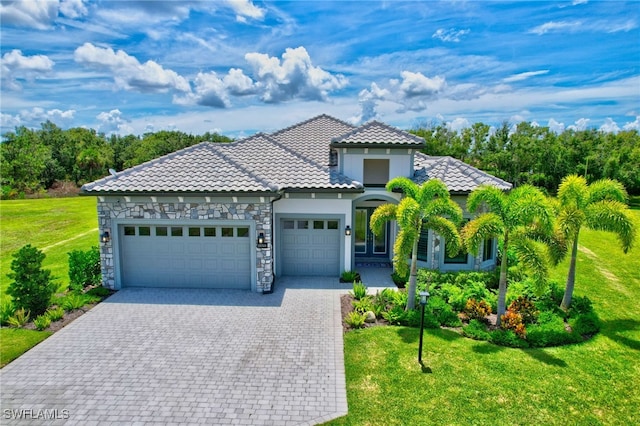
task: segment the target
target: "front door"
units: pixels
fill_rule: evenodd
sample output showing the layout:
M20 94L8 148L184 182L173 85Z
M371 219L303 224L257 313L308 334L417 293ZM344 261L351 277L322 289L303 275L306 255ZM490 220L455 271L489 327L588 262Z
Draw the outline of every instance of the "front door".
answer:
M389 257L388 245L389 223L386 224L381 235L377 236L370 230L370 218L375 208L371 207L356 208L355 217L355 254L359 257Z

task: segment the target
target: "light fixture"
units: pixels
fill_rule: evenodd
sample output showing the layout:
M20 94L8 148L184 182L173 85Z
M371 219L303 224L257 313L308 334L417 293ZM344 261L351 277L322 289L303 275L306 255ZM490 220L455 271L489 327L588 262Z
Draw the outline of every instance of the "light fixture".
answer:
M345 234L346 236L350 236L352 233L351 227L348 224L345 229Z
M110 240L110 235L108 231L104 231L101 235L101 242L104 243L108 243Z
M264 232L260 232L258 235L257 242L257 248L267 248L268 246L266 242L265 236Z
M428 301L430 294L426 291L421 291L419 294L420 298L421 312L420 339L419 340L419 349L418 358L419 364L423 365L422 362L422 355L423 339L424 321L424 317L425 307Z

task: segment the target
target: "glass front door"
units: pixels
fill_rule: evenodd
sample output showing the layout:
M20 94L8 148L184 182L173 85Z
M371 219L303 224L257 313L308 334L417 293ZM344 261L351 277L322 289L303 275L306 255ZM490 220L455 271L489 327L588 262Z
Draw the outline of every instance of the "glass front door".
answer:
M387 223L383 230L382 234L377 236L370 230L370 218L375 208L366 207L368 208L356 208L355 221L355 252L356 256L369 257L388 257L388 234L389 224Z

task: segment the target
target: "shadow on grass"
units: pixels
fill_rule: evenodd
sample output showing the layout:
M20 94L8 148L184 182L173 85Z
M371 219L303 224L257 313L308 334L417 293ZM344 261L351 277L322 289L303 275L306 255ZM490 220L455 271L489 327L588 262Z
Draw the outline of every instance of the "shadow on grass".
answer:
M487 342L483 343L485 344L479 343L472 346L472 350L477 353L482 354L492 354L498 352L506 348Z
M464 337L453 331L445 329L438 329L424 328L424 334L427 335L445 340L450 342ZM396 331L398 335L404 343L411 343L418 342L420 334L420 328L404 327L397 327Z
M615 319L617 320L602 321L602 327L600 333L614 341L628 347L633 350L640 351L640 341L632 339L621 334L621 332L632 331L640 331L640 321L632 319Z
M558 358L543 350L544 349L523 349L524 352L531 357L541 362L551 366L563 367L567 367L567 363L562 359Z

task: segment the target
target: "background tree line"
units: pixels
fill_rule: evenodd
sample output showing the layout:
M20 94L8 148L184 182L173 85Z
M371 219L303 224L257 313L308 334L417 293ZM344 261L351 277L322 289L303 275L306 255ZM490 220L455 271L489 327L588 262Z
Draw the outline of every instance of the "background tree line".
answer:
M640 134L635 130L607 133L593 129L578 131L566 130L558 134L546 127L535 126L523 121L513 129L507 121L493 131L485 123L477 123L460 131L449 129L445 123L425 123L409 131L424 138L426 143L425 153L429 155L448 155L466 162L518 186L527 183L541 187L553 194L564 176L574 174L585 176L589 182L603 178L611 178L621 181L631 195L640 194ZM4 140L0 145L0 173L3 197L17 196L23 193L35 193L48 189L57 181L67 181L80 185L107 175L109 168L122 170L203 141L232 142L230 138L214 133L192 135L177 131L162 131L136 136L105 135L88 128L61 129L48 120L37 131L22 126L3 135Z
M578 131L566 130L558 134L547 127L537 126L522 121L513 129L509 122L504 122L493 133L487 124L477 123L460 131L451 130L443 123L425 123L409 131L426 139L425 154L438 156L447 155L461 160L518 186L524 184L530 184L546 189L550 194L555 192L564 176L574 174L585 176L589 182L604 178L616 179L622 183L630 194L640 194L640 135L637 130L622 131L616 134L591 129Z
M0 145L0 171L3 197L10 198L18 196L22 193L32 194L48 189L57 181L69 181L78 186L108 175L108 170L112 168L119 171L203 141L222 142L232 142L230 138L214 133L206 133L202 135L192 135L177 131L161 131L153 133L147 133L140 137L132 135L123 136L115 135L107 136L92 129L82 128L61 129L51 122L47 120L38 131L21 126L3 135L4 140Z

